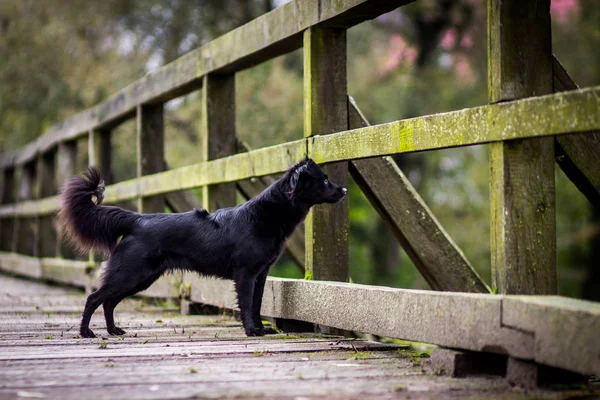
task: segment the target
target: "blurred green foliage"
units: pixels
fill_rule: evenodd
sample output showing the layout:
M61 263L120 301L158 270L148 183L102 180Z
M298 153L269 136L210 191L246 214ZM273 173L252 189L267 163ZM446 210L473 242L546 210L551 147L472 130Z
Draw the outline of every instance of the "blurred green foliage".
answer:
M100 2L93 0L2 0L0 8L0 151L21 147L54 124L98 102L152 70L267 11L284 1L254 0L107 0ZM423 0L348 30L348 90L372 124L487 104L486 17L485 3L467 0ZM486 145L399 156L395 158L435 215L483 278L490 283L488 154ZM303 137L302 54L300 50L236 74L236 123L238 136L254 149ZM355 184L350 182L351 276L354 282L416 288L428 287ZM600 265L597 245L600 222L585 199L557 167L557 231L560 292L565 295L594 297L584 291L593 267ZM594 0L553 1L553 51L580 87L600 84L600 9ZM197 162L202 149L198 134L201 115L197 92L166 103L166 158L169 166L176 167ZM113 133L113 181L131 178L135 175L134 121L119 126ZM304 274L284 256L273 269L273 274L301 278ZM79 162L83 166L88 161L82 151Z

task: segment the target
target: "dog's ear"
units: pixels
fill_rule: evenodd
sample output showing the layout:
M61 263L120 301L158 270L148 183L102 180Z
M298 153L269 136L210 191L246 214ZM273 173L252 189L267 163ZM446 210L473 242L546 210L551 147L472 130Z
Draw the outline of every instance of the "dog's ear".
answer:
M308 163L311 159L307 159L301 163L292 173L289 180L290 192L290 198L293 198L299 183L302 179L302 178L307 172Z

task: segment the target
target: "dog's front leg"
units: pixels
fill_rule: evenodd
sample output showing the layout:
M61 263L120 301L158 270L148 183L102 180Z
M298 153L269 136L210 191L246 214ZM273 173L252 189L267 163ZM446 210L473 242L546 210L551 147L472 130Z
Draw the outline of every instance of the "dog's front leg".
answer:
M240 271L234 274L234 279L235 287L238 299L238 305L240 309L241 318L244 329L247 336L263 336L264 332L260 329L255 328L252 316L252 304L256 278L256 275L249 274L244 271Z
M269 271L269 267L267 267L257 276L254 290L252 306L252 316L254 327L261 331L265 334L274 334L278 333L276 330L270 327L266 328L263 325L260 312L263 298L264 288Z

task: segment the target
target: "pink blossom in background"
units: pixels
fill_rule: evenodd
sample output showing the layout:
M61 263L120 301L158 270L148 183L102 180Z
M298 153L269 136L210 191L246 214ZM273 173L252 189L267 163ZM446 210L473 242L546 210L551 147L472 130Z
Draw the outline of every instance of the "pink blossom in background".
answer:
M402 64L413 65L417 56L417 50L413 47L409 46L405 39L400 34L392 34L389 38L389 48L387 51L387 56L379 66L378 69L378 74L381 76L388 74L397 68Z
M473 45L473 39L471 35L469 34L464 34L461 40L460 46L465 49L470 49Z
M455 47L457 39L457 32L455 28L450 28L445 32L440 43L440 45L444 50L449 51L453 49Z
M580 7L579 0L551 0L551 17L557 22L563 24L569 22L572 17L577 17L580 12Z
M476 81L476 77L475 73L467 56L463 54L458 54L454 56L455 60L454 66L457 77L464 83L470 85L474 84Z

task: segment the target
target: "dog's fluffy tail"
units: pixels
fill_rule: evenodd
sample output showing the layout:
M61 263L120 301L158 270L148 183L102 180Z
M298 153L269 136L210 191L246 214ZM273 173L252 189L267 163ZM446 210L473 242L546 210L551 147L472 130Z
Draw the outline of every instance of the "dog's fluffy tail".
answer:
M111 253L118 241L119 237L128 234L141 214L111 206L101 206L104 189L104 183L101 179L99 171L91 165L82 177L78 176L72 178L66 185L61 195L62 208L58 216L68 237L83 254L92 249L98 250L107 254Z

